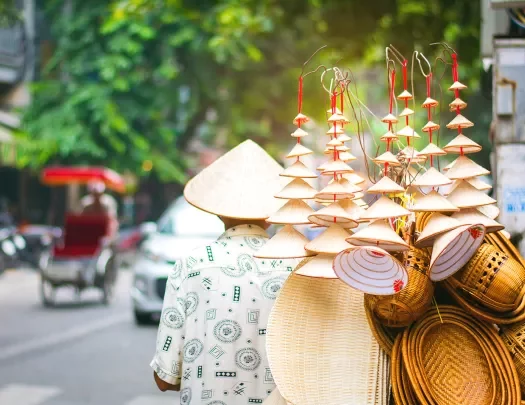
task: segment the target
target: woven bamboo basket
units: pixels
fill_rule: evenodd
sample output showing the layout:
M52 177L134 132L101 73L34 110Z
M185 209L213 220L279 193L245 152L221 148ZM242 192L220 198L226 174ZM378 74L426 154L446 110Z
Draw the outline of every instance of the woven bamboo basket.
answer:
M364 303L365 311L370 328L376 340L381 348L389 355L391 355L392 349L394 342L395 338L399 332L399 331L395 329L389 328L382 324L377 318L373 312L368 302L367 303L368 298L365 294Z
M363 303L363 294L349 287L338 279L324 279L300 276L294 273L286 280L271 312L267 328L267 353L272 374L282 396L290 403L304 405L344 405L348 404L365 405L385 405L388 398L383 393L388 392L389 376L379 370L385 370L383 362L388 360L377 343L368 325ZM378 397L384 397L384 402L378 401Z
M415 323L403 334L401 347L403 361L413 389L419 402L423 404L455 405L459 404L470 405L520 405L521 394L518 376L510 355L501 339L494 328L471 317L459 308L450 306L441 306L438 311L434 309L428 311L421 320Z
M426 251L412 247L405 254L404 261L406 269L408 273L408 284L402 291L394 295L384 296L366 295L365 301L370 307L379 321L385 325L391 327L404 327L409 325L416 320L430 307L434 291L434 287L428 276L430 257Z
M503 340L513 359L520 381L522 391L525 392L525 322L521 322L516 324L500 327L500 333Z
M525 268L517 261L503 252L492 244L484 243L463 269L454 275L455 279L461 284L461 288L479 303L491 310L498 312L510 312L516 309L522 301L525 294Z
M392 392L395 403L395 405L418 405L416 398L404 366L401 352L402 334L396 338L392 349L391 362L392 369L391 374Z

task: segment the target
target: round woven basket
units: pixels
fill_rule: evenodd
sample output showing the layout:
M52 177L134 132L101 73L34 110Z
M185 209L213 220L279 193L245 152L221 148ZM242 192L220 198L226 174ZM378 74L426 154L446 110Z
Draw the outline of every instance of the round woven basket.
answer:
M370 296L365 295L364 302L365 311L370 328L380 347L389 355L391 355L393 344L394 346L394 341L399 332L399 330L389 328L382 324L374 314L368 301Z
M518 405L522 401L519 381L515 366L502 340L493 327L478 321L456 307L441 306L438 311L434 309L428 311L422 319L406 330L402 337L402 358L412 387L419 403L424 404L455 405L459 404L470 405Z
M377 318L381 322L385 325L391 327L402 327L407 326L418 319L430 306L434 292L434 287L428 276L430 257L426 250L413 248L405 253L404 262L408 275L408 283L406 287L397 294L385 296L365 295L365 301L370 307Z
M493 311L500 312L507 312L514 311L522 301L525 294L525 269L520 263L509 256L496 247L484 242L464 268L454 275L463 290L479 303Z
M520 381L522 391L525 392L525 325L524 321L519 323L500 327L500 334L513 359Z
M403 363L401 352L402 338L402 333L396 339L392 348L391 361L391 376L392 392L394 399L395 405L418 405L415 394L413 390Z

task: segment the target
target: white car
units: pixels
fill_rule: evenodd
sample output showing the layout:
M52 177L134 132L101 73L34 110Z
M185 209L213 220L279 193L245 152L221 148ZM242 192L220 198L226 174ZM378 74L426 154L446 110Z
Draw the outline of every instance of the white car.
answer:
M153 321L158 321L160 317L166 285L168 275L174 265L177 258L185 255L191 250L199 246L208 244L216 240L224 231L224 225L218 217L200 210L190 205L184 198L180 197L168 208L153 228L151 233L143 243L137 255L137 259L133 267L134 276L131 294L135 319L137 324L147 324Z

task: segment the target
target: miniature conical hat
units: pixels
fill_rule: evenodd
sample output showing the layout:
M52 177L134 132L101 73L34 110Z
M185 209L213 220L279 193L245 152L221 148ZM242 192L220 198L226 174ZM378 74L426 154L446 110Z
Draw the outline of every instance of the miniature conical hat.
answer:
M313 153L313 151L299 143L296 143L295 145L286 157L288 158L292 158L299 157L311 154Z
M347 199L338 202L341 207L346 211L353 220L359 223L360 222L367 222L367 220L363 220L359 217L365 212L365 209L360 206L353 201L349 199Z
M342 227L342 228L349 229L357 227L358 225L357 221L353 220L351 215L346 212L339 204L338 202L334 202L329 205L319 210L312 214L308 218L311 223L323 226L328 226L336 224Z
M478 144L469 138L462 134L460 134L452 140L443 148L447 153L459 153L463 152L463 154L476 153L481 151L482 147Z
M420 171L409 165L404 175L404 180L405 184L409 184L410 185L419 177L420 173Z
M456 98L454 101L449 104L450 111L455 111L459 107L460 111L461 110L467 107L467 103L460 99L461 98Z
M403 117L408 116L414 114L414 111L411 109L407 107L403 109L403 110L399 115L399 117Z
M398 139L397 135L390 131L388 131L382 136L381 136L380 140L384 142L385 142L388 140L393 141Z
M445 155L448 153L443 150L433 143L429 143L424 149L419 152L418 153L419 156L440 156Z
M459 158L459 157L457 158L442 169L443 172L447 172L448 171L455 165Z
M315 195L315 199L326 200L332 200L332 201L350 198L352 198L354 195L347 190L347 188L337 182L330 183Z
M333 279L337 278L333 270L332 265L335 255L331 254L319 254L315 256L307 259L306 259L299 264L294 271L294 275L317 278Z
M353 193L361 192L363 189L361 187L354 184L347 179L346 178L342 178L338 180L339 184L340 184L349 192L355 194Z
M335 258L333 264L334 271L340 280L357 290L370 294L377 295L389 295L394 294L402 290L408 283L408 273L402 264L396 259L384 250L377 247L367 247L350 248L338 254Z
M423 132L427 132L434 131L438 130L440 127L440 125L432 121L428 121L422 129Z
M405 157L406 159L410 160L410 163L421 163L425 161L426 161L426 156L419 155L419 153L414 147L410 146L406 146L401 152Z
M354 202L354 203L362 208L367 209L368 205L365 201L360 198L359 198L351 200ZM361 223L362 222L366 222L370 220L366 219L360 218Z
M467 182L463 180L461 180L447 198L450 202L459 208L464 209L462 208L480 207L478 206L488 205L496 203L496 200L490 197L481 191L478 190Z
M403 100L409 100L413 98L413 96L406 90L404 90L401 94L397 96L398 99Z
M431 215L426 225L421 232L416 242L415 241L415 246L420 248L433 246L432 245L436 237L446 232L459 227L462 224L457 220L455 219L436 212Z
M272 392L264 401L261 405L288 405L287 401L283 398L279 391L277 387L272 391Z
M420 138L420 136L414 131L415 130L408 125L396 133L397 136L409 137L414 138Z
M308 133L302 129L301 128L297 128L291 135L292 137L299 138L306 136L308 136Z
M417 199L414 205L410 209L411 211L418 212L454 212L460 210L444 197L440 195L437 191L433 190L431 192L424 196Z
M500 209L496 206L498 205L485 205L487 206L476 207L477 210L491 219L495 219L499 216L500 212Z
M484 191L492 189L492 186L479 179L478 177L472 177L474 178L469 178L464 180L466 181L477 189L481 191Z
M361 217L361 219L365 219L372 220L378 219L395 218L410 215L410 211L407 210L394 202L387 197L383 196L380 198L365 211Z
M341 114L340 113L336 113L329 117L327 121L330 123L347 123L349 122L348 119Z
M468 209L464 209L459 212L453 214L452 217L458 220L463 225L482 224L486 229L486 233L497 232L504 229L503 225L488 217L483 214L475 208Z
M392 193L397 193L405 191L405 189L395 182L388 177L384 176L375 184L369 188L368 187L367 193L371 194Z
M381 119L382 122L387 123L396 123L398 122L398 118L394 116L394 115L390 113Z
M473 123L462 115L458 114L451 122L447 124L447 128L449 129L466 128L473 127L474 125Z
M276 198L287 199L312 199L316 196L317 191L304 180L300 178L295 178L283 188L280 192L275 195Z
M344 162L347 162L357 160L357 157L346 151L339 153L339 159Z
M391 227L385 220L376 220L366 227L360 230L346 240L351 244L357 246L374 246L389 251L403 251L408 250L409 246Z
M295 125L301 125L309 121L310 119L305 115L301 113L300 113L294 118L293 123Z
M360 176L356 173L346 173L342 174L342 177L348 180L352 183L356 185L365 182L365 179Z
M344 143L345 142L347 142L351 140L351 137L344 133L340 135L336 138L340 141Z
M280 175L285 177L304 178L317 178L316 174L306 167L301 161L297 160L297 161L283 171Z
M352 200L356 200L361 199L364 197L364 193L362 192L357 192L352 194L354 194L354 198L353 196ZM365 202L364 204L366 204Z
M307 257L314 255L314 253L306 251L304 247L309 241L306 237L290 225L286 225L281 229L264 245L254 254L254 257L264 259L286 259Z
M462 90L467 88L467 86L463 84L458 81L455 81L449 88L449 90Z
M339 152L345 152L349 150L349 148L348 147L341 144L340 146L336 146L328 147L324 150L324 154L332 154L334 153L334 149Z
M433 107L437 106L439 103L435 100L429 97L427 97L425 101L422 103L422 107L424 108Z
M449 178L454 180L459 179L463 179L481 176L490 174L490 172L467 157L465 156L459 156L452 167L448 170L446 174Z
M413 185L420 187L437 187L452 184L452 180L446 176L442 174L436 169L434 167L430 167L424 174L420 175L417 179L412 182Z
M305 249L320 254L336 254L345 249L346 249L352 246L345 240L351 236L351 234L340 226L336 224L332 224L327 229L314 239L305 245Z
M334 138L327 142L327 146L331 147L342 146L344 144L335 138Z
M272 224L309 224L308 216L315 211L307 204L303 201L298 199L290 200L276 212L269 217L266 221Z
M344 129L339 125L337 126L331 126L329 130L326 133L326 134L331 136L344 134Z
M388 152L385 152L379 156L371 160L378 164L383 164L387 163L392 166L400 166L401 164L395 156L390 151L386 151Z
M333 175L334 173L339 174L346 173L350 173L354 171L350 166L340 160L332 160L323 165L322 175Z
M278 175L283 169L265 150L251 140L247 140L225 154L204 169L189 181L184 189L184 197L192 205L202 210L219 216L243 219L265 219L278 209L282 205L282 201L272 197L287 183Z
M464 225L444 233L437 238L433 246L430 264L430 274L429 276L432 281L441 281L449 277L461 269L473 256L483 241L485 233L485 228L480 224Z
M335 113L338 114L342 115L342 113L340 109L336 107L335 109ZM325 111L329 114L333 114L334 113L332 109L331 108Z

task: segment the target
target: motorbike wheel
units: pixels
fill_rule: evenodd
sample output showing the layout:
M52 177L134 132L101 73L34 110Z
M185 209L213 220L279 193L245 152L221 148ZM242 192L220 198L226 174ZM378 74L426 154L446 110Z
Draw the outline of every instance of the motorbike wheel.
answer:
M40 290L41 300L44 307L52 307L55 305L56 289L53 285L46 280L42 275L41 277Z

